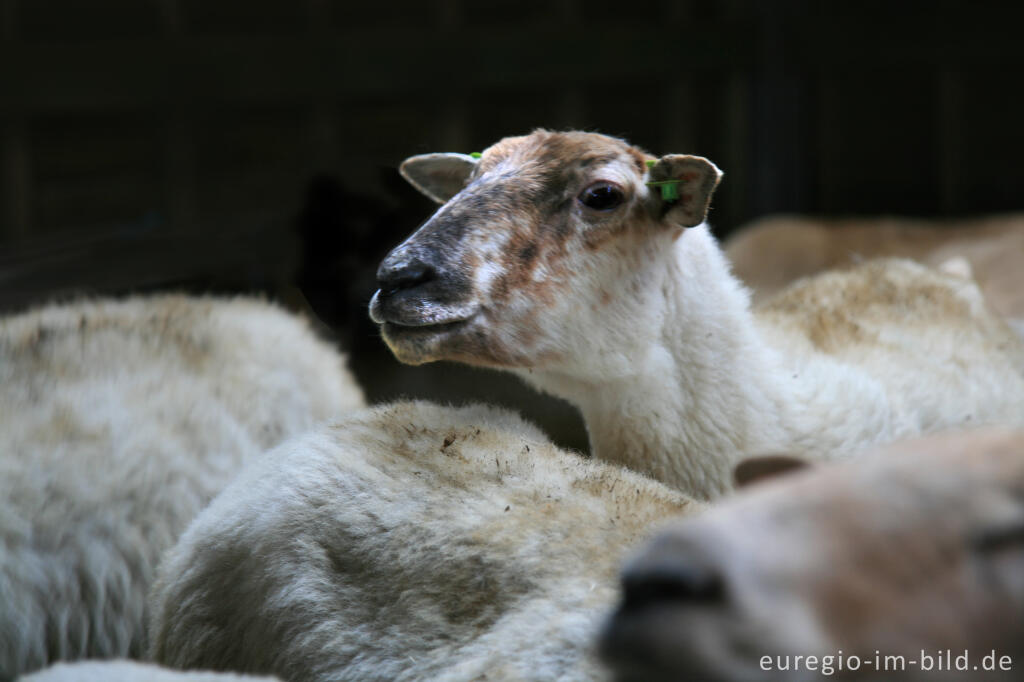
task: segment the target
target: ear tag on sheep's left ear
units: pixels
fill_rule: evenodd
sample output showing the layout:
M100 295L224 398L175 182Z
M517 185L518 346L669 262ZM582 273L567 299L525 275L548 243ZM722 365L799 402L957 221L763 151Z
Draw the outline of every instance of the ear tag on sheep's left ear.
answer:
M479 159L482 157L482 153L478 152L470 152L469 156L475 159Z
M668 180L664 181L647 182L646 185L650 187L659 187L662 200L668 203L672 203L680 199L678 186L684 181L681 180Z
M683 181L679 180L667 180L665 181L655 181L644 183L650 187L659 187L662 200L668 203L672 203L680 199L678 185ZM657 160L646 160L645 162L648 169L652 169L657 164Z

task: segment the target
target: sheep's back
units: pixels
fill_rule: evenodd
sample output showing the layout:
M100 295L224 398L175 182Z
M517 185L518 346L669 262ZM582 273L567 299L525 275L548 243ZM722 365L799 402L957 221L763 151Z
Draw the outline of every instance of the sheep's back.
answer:
M152 658L166 665L270 673L292 680L380 679L595 679L604 674L588 653L599 621L614 597L617 569L624 553L660 519L693 511L696 505L668 488L635 474L558 450L535 429L509 413L480 406L445 408L424 403L400 403L355 413L327 428L290 441L251 466L197 518L162 565L152 596Z
M870 218L830 219L782 215L759 219L735 232L724 246L735 273L750 288L755 302L765 302L795 280L831 269L845 267L866 259L885 257L910 258L936 267L951 258L962 257L969 262L984 294L996 312L1012 318L1024 317L1024 283L1021 266L1024 250L1024 214L1007 214L957 221L941 222L900 218Z
M30 670L54 661L86 657L137 656L142 653L146 594L161 552L171 545L195 514L234 476L243 461L293 434L363 402L338 353L314 337L304 322L260 301L162 296L50 306L0 321L0 604L0 677Z
M1024 340L1004 319L990 309L974 280L905 260L880 258L848 269L831 271L796 282L755 311L768 343L787 350L785 356L792 359L787 373L797 382L802 375L818 372L832 377L828 385L853 387L845 390L847 407L859 390L866 402L860 421L884 441L939 429L993 423L1024 425ZM807 404L827 404L821 396L807 396ZM864 416L870 413L887 415L876 424Z

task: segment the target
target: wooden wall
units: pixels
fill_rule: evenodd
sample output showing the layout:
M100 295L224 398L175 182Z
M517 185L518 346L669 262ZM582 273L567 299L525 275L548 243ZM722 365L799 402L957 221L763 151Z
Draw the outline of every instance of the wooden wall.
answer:
M499 137L539 126L587 128L622 135L655 151L691 151L713 157L727 172L713 216L720 233L767 212L959 214L1021 209L1024 98L1020 94L1024 66L1019 3L753 1L585 0L393 0L387 3L302 0L0 0L0 247L25 259L68 244L135 240L165 253L172 243L188 243L179 258L226 234L224 249L244 238L257 258L280 251L287 224L302 206L304 188L315 173L327 172L353 191L389 198L393 192L383 178L404 156L428 150L477 150ZM163 264L151 280L189 278L192 270ZM136 274L116 278L117 262L104 263L111 284L131 284ZM237 255L230 267L253 267Z
M260 257L280 252L311 176L325 171L356 193L394 199L394 188L384 179L405 155L431 150L477 150L499 137L540 126L586 128L622 135L654 151L691 151L709 156L727 171L712 217L721 234L752 217L775 211L949 215L1019 209L1022 185L1024 48L1018 34L1024 12L1010 2L834 3L793 0L697 2L576 0L395 0L386 4L324 0L0 0L0 247L23 263L49 251L89 243L93 256L126 243L162 254L147 281L186 279L194 273L166 262L195 252L244 242L255 260L222 252L223 266L260 270ZM139 273L117 274L125 264L107 259L102 285L131 285Z

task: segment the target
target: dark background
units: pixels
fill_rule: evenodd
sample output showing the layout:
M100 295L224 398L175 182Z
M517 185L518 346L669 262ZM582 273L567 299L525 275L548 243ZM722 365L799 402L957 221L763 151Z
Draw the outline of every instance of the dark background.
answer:
M566 405L536 396L509 377L454 366L401 367L388 355L365 316L377 261L431 212L432 205L404 186L395 169L404 156L433 151L479 151L501 137L538 127L587 129L625 137L655 153L686 152L708 156L727 172L710 217L720 237L753 218L775 212L952 217L1024 209L1024 10L1021 2L882 2L595 0L392 0L384 3L331 0L0 0L0 311L14 311L51 298L161 290L260 292L294 307L308 307L352 357L352 366L373 401L415 394L442 400L486 399L518 406L567 445L586 447L578 419Z

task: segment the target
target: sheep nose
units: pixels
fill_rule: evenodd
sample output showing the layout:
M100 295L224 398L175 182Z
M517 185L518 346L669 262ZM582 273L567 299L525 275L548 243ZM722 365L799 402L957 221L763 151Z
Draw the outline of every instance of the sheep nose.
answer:
M437 278L437 269L432 265L418 258L390 262L387 258L380 266L377 273L378 285L382 293L389 294L405 289L409 289L431 281Z
M677 538L663 535L655 540L644 552L625 568L621 580L623 595L618 607L606 623L599 641L600 656L616 671L619 680L641 680L708 679L707 675L668 675L666 671L680 666L679 656L687 657L686 639L680 641L694 627L700 628L709 615L727 606L726 573L699 543L677 542Z
M640 562L627 569L622 576L623 597L622 610L628 611L661 605L712 605L722 602L725 596L725 578L712 564L696 556L673 557L670 562L664 558L654 562Z

